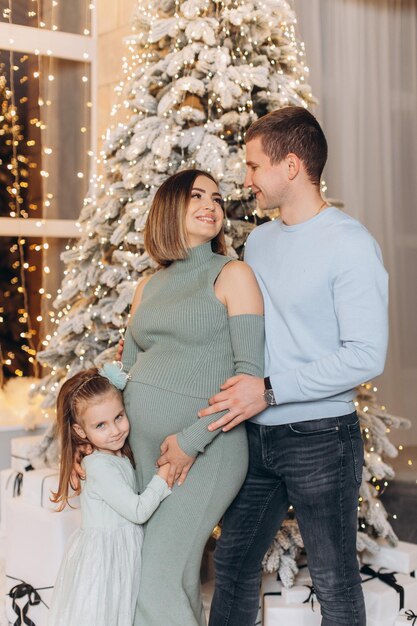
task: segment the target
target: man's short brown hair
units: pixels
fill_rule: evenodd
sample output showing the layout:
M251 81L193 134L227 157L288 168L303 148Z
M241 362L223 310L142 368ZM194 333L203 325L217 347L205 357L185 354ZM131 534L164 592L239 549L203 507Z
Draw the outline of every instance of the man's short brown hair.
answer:
M188 169L179 172L166 179L157 191L153 200L145 227L144 238L145 247L148 253L160 266L167 267L173 262L187 257L187 236L185 228L185 218L193 187L197 177L202 176L210 178L217 186L217 182L210 173L196 169ZM212 241L212 250L217 253L226 255L226 247L223 228Z
M294 106L288 106L272 112L255 121L248 129L245 136L245 144L260 136L263 150L273 164L281 162L289 153L296 154L303 163L308 176L313 184L319 186L321 177L327 158L327 142L324 134L315 117L306 108Z

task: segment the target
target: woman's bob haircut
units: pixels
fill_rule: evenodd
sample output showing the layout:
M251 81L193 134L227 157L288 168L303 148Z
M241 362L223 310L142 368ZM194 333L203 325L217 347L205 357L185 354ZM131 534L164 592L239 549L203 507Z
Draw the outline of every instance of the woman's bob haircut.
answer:
M197 169L188 169L179 172L168 178L159 188L156 193L151 206L144 233L145 248L150 256L159 266L166 267L175 261L185 259L188 253L187 236L185 228L185 218L195 180L200 176L206 177L218 184L211 174ZM213 252L226 256L226 246L223 225L221 231L211 242Z

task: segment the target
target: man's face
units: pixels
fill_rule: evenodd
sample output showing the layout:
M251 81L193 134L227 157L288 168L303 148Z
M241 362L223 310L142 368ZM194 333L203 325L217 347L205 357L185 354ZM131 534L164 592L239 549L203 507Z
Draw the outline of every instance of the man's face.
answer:
M246 143L246 160L247 170L244 185L246 187L250 187L255 195L260 209L272 210L280 207L285 200L289 187L289 181L287 175L287 167L285 159L279 163L272 164L268 156L264 153L260 136Z

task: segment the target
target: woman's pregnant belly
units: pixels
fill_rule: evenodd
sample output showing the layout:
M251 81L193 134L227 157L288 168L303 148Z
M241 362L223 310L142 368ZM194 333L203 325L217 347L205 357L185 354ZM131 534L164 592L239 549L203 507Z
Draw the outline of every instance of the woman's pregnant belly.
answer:
M144 439L150 444L154 442L160 445L167 435L178 433L198 420L198 410L206 406L209 398L197 398L187 396L139 382L130 381L124 390L124 399L126 411L131 425L131 438L136 435Z

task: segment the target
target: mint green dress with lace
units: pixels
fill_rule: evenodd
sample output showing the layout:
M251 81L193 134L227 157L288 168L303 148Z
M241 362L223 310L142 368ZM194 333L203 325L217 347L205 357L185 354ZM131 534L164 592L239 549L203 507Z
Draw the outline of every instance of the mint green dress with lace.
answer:
M215 296L214 284L222 268L232 259L212 253L211 244L207 243L190 250L187 258L157 272L144 287L141 303L127 328L123 357L124 369L132 375L123 395L131 426L130 442L135 455L139 487L146 485L154 473L162 442L169 434L177 434L180 447L196 459L183 485L174 487L171 495L161 505L146 525L142 557L142 574L134 626L203 626L205 619L201 600L199 573L204 546L212 531L241 487L247 471L248 455L245 425L240 425L229 432L209 432L206 427L222 413L199 420L197 413L227 378L239 372L263 377L264 339L264 320L260 315L239 315L228 318L227 309Z

